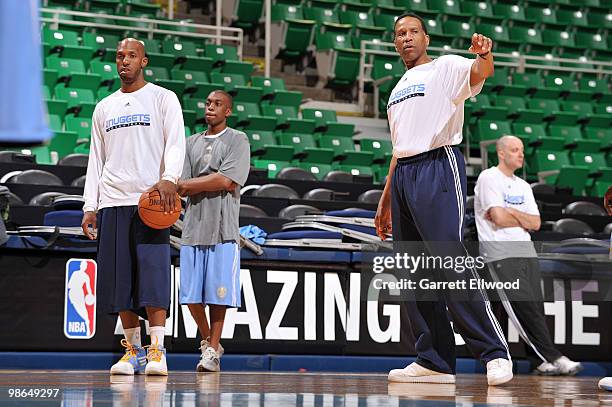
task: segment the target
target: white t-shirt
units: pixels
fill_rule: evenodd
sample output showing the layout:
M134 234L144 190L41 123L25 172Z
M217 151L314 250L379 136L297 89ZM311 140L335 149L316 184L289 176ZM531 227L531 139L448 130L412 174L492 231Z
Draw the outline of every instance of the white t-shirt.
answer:
M510 257L535 257L536 254L532 244L524 244L524 242L531 242L531 235L521 227L509 227L501 228L485 218L487 211L493 207L512 208L531 215L540 215L533 193L529 184L522 179L514 175L508 177L495 166L484 171L479 175L475 189L474 207L479 240L482 248L489 245L489 252L496 252L496 259ZM503 245L490 245L489 242L517 242ZM493 257L493 253L489 253L489 257ZM504 254L500 255L502 250Z
M181 107L176 95L171 91L148 82L144 87L134 92L124 93L119 90L100 101L94 110L92 122L92 133L86 181L84 192L84 211L94 211L107 207L138 205L139 196L161 179L176 182L181 176L185 154L185 140L184 125Z
M387 112L393 146L393 155L399 158L412 156L447 145L456 145L462 141L462 130L464 118L464 100L476 95L481 91L484 81L473 88L470 87L470 71L474 60L455 55L445 55L425 64L416 66L406 71L391 93L387 107Z

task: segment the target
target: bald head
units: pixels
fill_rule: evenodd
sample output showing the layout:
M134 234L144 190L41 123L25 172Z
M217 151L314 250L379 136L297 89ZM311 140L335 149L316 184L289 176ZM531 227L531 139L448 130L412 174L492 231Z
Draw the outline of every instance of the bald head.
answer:
M508 172L513 172L522 167L524 159L524 149L522 141L518 137L512 136L504 136L496 141L496 149L499 161L499 166L508 170Z
M496 141L496 151L498 152L507 149L508 147L520 142L521 147L522 146L522 142L518 137L514 136L506 135L507 136L503 136Z
M138 52L143 56L146 54L145 47L143 42L137 39L133 38L124 38L119 42L117 46L117 51L121 48L130 49L136 50Z
M117 44L116 59L117 71L119 74L123 87L137 83L137 89L145 84L143 73L143 69L148 65L148 58L147 58L144 45L141 41L134 38L125 38Z

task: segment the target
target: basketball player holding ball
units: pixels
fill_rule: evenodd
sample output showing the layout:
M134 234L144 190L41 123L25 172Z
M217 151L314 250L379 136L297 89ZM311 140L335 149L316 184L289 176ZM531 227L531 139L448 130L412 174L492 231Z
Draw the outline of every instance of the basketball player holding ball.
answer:
M220 359L224 351L219 342L227 307L240 308L241 295L240 288L239 211L240 205L240 186L244 185L248 177L250 165L250 146L246 135L227 126L226 121L232 110L232 97L224 91L218 90L210 93L206 100L205 116L208 127L206 131L192 136L188 139L183 173L178 185L179 194L188 198L182 234L180 261L180 303L187 305L197 325L202 339L200 343L201 357L195 369L200 372L216 372L220 370ZM205 313L205 304L210 308L210 326Z
M184 124L179 100L173 92L145 81L142 70L149 64L143 44L136 39L126 38L117 45L116 63L122 87L98 103L93 113L91 144L85 186L82 228L87 238L94 239L97 226L98 299L101 311L119 315L126 335L122 343L126 348L126 353L111 369L111 374L130 375L144 373L148 375L167 375L164 341L165 321L170 302L170 262L169 229L155 229L145 225L137 214L137 206L142 192L158 190L164 212L173 213L182 209L176 206L177 183L182 170L185 153ZM151 343L146 354L141 342L139 316L149 320Z

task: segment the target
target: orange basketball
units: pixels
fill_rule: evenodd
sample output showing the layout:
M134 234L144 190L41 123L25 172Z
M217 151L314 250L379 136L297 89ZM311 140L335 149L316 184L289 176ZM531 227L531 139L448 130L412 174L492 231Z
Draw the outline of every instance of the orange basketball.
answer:
M165 215L161 205L161 198L158 190L154 190L149 192L144 192L139 199L138 212L140 219L149 227L157 229L164 229L173 225L179 217L181 208L181 200L178 194L175 194L175 207L178 209L171 213L166 213Z

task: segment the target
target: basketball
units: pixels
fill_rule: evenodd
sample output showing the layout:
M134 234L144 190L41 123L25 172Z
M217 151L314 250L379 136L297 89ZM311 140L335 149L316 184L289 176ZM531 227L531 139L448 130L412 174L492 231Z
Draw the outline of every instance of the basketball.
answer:
M164 229L173 225L179 218L181 207L181 201L179 195L175 193L175 207L178 209L171 213L164 213L161 205L161 201L159 191L155 190L154 191L146 192L141 195L138 206L138 213L141 220L148 226L155 229Z
M95 297L91 294L87 294L84 299L86 305L89 306L93 305L95 301Z

